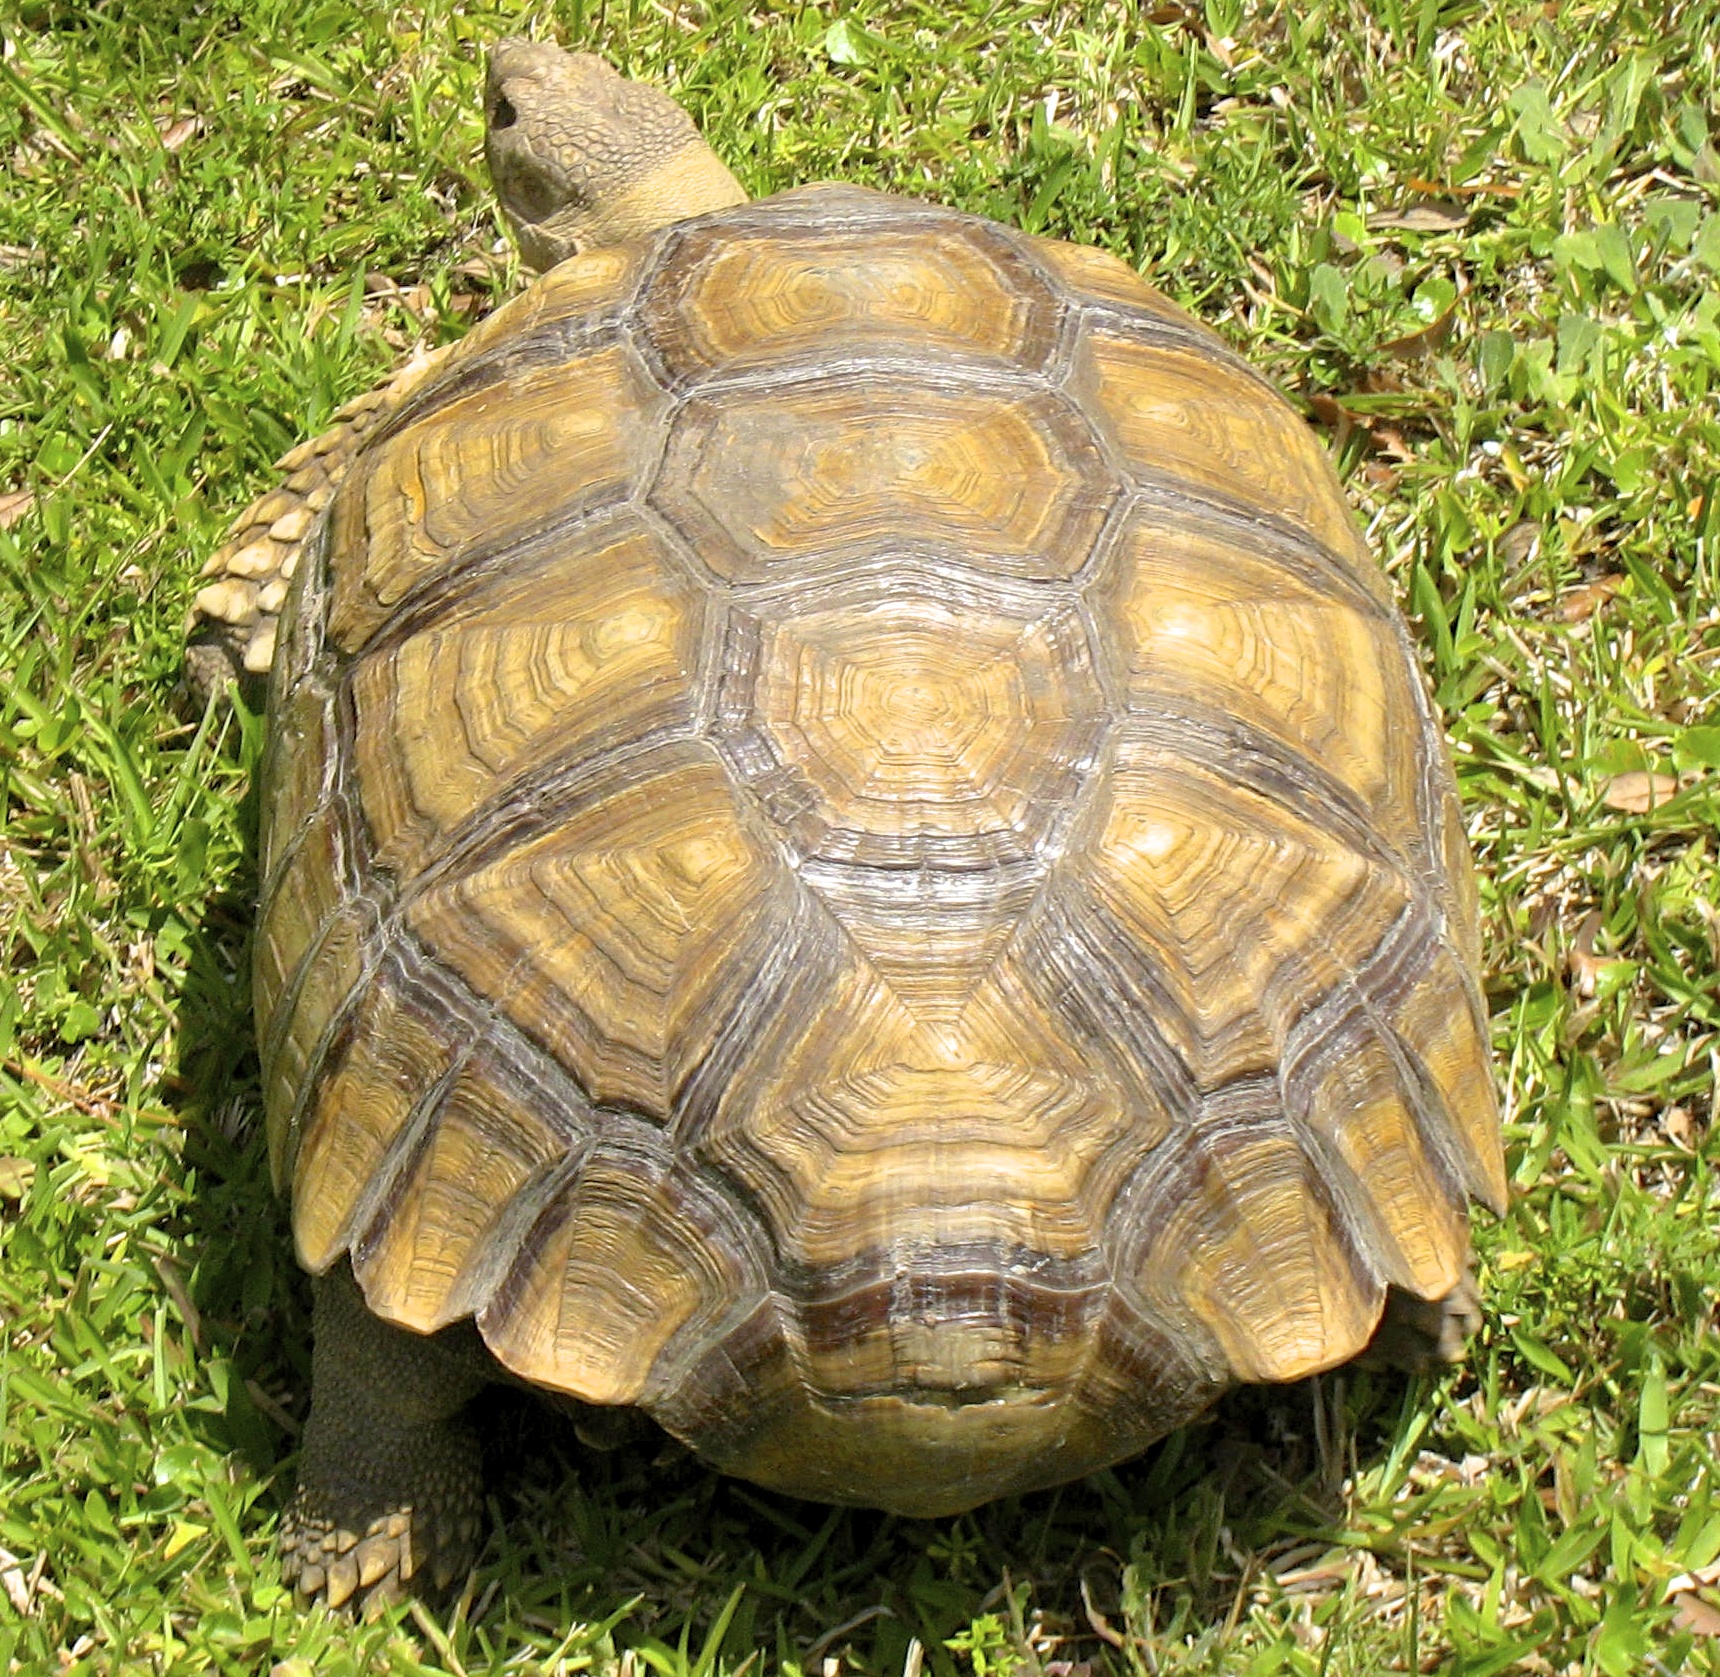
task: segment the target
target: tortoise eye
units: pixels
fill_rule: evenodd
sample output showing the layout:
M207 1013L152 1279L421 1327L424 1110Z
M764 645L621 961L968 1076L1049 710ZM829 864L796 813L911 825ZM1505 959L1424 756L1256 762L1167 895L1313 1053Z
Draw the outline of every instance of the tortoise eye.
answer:
M490 126L496 130L506 129L514 125L517 120L517 111L511 102L504 96L498 95L490 115Z

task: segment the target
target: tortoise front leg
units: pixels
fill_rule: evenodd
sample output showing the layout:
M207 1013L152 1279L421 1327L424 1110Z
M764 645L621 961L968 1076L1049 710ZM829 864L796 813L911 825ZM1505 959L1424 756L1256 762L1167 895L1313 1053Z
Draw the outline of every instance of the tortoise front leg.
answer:
M283 1577L304 1598L372 1610L410 1593L443 1592L469 1569L476 1552L482 1504L481 1455L476 1436L462 1416L471 1398L492 1378L493 1367L469 1323L427 1337L386 1324L368 1310L347 1263L315 1280L312 1403L299 1458L298 1486L280 1529Z
M341 409L332 425L319 436L292 449L275 464L288 475L282 485L259 498L235 520L223 545L207 562L186 623L188 646L184 680L199 710L231 681L237 681L253 708L260 708L273 658L279 614L305 538L368 436L440 368L452 345L415 358L384 387L366 393Z

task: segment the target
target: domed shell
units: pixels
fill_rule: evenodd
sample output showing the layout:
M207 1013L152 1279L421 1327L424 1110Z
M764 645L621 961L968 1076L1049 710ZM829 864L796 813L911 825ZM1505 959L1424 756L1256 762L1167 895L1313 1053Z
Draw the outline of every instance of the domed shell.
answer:
M348 1255L374 1312L424 1332L469 1315L509 1370L590 1403L639 1405L721 1467L795 1493L931 1515L1066 1478L1133 1454L1239 1380L1286 1380L1348 1360L1369 1341L1390 1288L1437 1300L1464 1280L1467 1195L1499 1205L1505 1187L1477 972L1475 899L1445 751L1404 629L1311 432L1244 363L1115 260L916 202L820 187L725 211L560 266L481 326L364 449L299 566L275 671L256 979L273 1165L311 1271Z

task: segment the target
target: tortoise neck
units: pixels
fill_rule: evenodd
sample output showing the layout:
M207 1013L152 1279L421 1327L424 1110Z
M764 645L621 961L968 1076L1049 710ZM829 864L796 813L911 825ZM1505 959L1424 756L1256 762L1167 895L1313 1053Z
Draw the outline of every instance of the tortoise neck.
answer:
M747 192L703 141L686 146L641 175L625 191L600 204L581 207L527 228L520 228L522 253L532 266L542 271L583 250L613 246L654 233L679 221L749 201Z

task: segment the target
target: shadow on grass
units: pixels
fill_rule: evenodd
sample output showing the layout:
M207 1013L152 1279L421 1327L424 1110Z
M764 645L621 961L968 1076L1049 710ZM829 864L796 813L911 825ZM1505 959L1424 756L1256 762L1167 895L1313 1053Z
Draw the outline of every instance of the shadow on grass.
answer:
M981 1670L972 1653L956 1659L944 1645L990 1615L997 1646L1016 1670L1139 1669L1132 1639L1198 1637L1234 1622L1269 1558L1312 1540L1323 1552L1342 1520L1342 1482L1353 1467L1389 1449L1404 1383L1365 1375L1232 1393L1204 1421L1178 1432L1135 1461L1051 1491L1001 1500L959 1517L919 1521L789 1499L713 1473L660 1432L608 1452L586 1448L569 1419L519 1393L499 1391L481 1400L497 1520L476 1586L478 1612L506 1591L515 1609L564 1622L606 1619L634 1603L615 1640L701 1647L737 1583L747 1583L721 1646L735 1664L755 1650L792 1659L808 1672L837 1656L843 1671L901 1672L917 1640L928 1672Z
M275 1474L301 1425L309 1387L309 1289L293 1258L287 1211L269 1179L249 981L250 941L256 889L256 777L238 815L245 845L242 862L225 890L205 904L179 999L176 1061L168 1091L181 1122L182 1217L176 1245L177 1272L163 1278L188 1322L222 1408L199 1412L195 1426L209 1445L237 1456L258 1479ZM248 735L261 726L261 717L246 717L240 727Z

